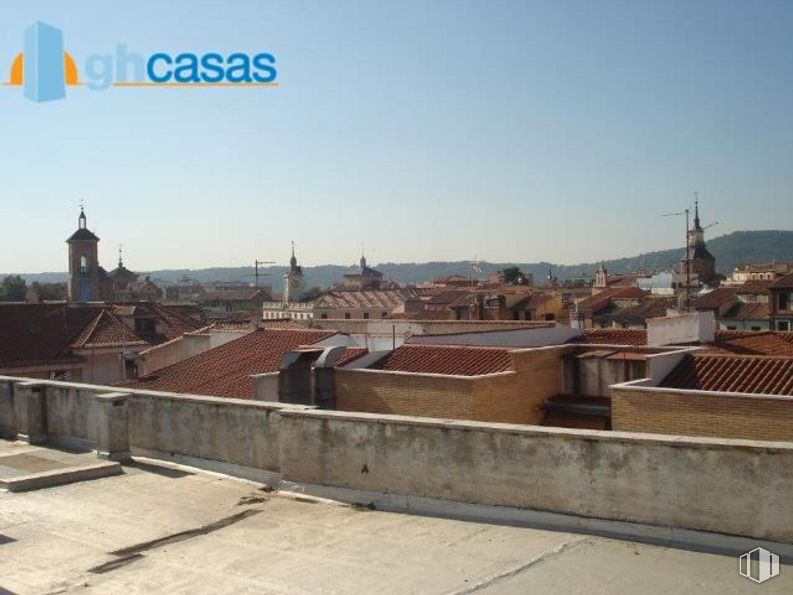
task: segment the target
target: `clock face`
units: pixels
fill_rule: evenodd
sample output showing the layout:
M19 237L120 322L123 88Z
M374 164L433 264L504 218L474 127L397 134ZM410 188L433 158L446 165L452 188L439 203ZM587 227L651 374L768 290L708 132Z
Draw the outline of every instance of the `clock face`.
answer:
M290 284L292 288L299 288L301 285L301 281L298 279L293 279Z

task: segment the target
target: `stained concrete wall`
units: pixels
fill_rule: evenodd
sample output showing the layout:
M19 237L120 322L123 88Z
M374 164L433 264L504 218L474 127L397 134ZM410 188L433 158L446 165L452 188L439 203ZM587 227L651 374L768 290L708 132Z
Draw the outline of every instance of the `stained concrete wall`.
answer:
M9 438L13 438L16 431L16 421L14 412L13 395L13 383L9 381L0 380L0 437Z
M225 465L235 473L250 469L279 473L284 480L353 489L549 511L589 517L718 532L793 543L793 444L578 430L355 413L329 412L280 404L133 390L129 392L129 435L133 453L166 458L177 457ZM90 439L92 395L110 392L112 388L44 380L48 432L71 432ZM7 393L0 389L0 415L9 420Z
M741 535L793 542L793 504L789 496L793 487L793 444L696 439L469 422L460 422L313 411L299 414L283 413L281 421L281 468L283 476L295 481L356 489L441 498L472 503L508 506Z
M290 406L244 400L164 394L145 391L134 391L129 402L129 430L132 452L165 453L215 461L270 471L279 471L279 434L280 410Z

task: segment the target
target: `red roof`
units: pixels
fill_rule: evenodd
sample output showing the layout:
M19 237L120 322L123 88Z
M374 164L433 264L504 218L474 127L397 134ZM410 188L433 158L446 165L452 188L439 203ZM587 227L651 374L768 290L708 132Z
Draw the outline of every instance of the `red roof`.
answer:
M74 354L74 349L89 349L158 344L199 328L201 323L165 306L146 302L130 304L0 304L0 365L4 368L73 362L82 359ZM158 323L160 334L135 332L121 318L125 316L154 318Z
M611 305L612 300L641 300L649 293L637 287L619 287L617 288L606 288L578 302L579 308L595 314Z
M740 355L756 355L793 357L793 333L789 332L765 331L718 331L716 335L716 341L708 345L708 350L712 352L729 353Z
M768 286L771 289L793 289L793 274L789 274L780 278Z
M509 371L513 369L512 359L507 348L456 346L419 345L407 344L398 348L376 363L373 368L388 371L473 376Z
M725 355L695 355L687 354L665 379L661 382L659 386L668 388L728 392L781 395L793 395L793 358Z
M693 301L694 307L699 310L706 310L717 309L733 302L737 299L737 287L721 287L696 297Z
M382 308L386 310L391 310L403 304L406 299L418 296L412 289L389 289L373 290L336 290L330 291L317 298L314 307L318 309L331 309Z
M266 328L254 331L223 345L177 363L125 384L131 388L235 398L250 399L254 396L251 375L278 371L280 363L286 353L299 347L312 344L334 335L337 331L319 330L299 330Z
M621 345L644 346L647 342L647 334L645 330L617 329L591 329L584 332L584 335L573 338L568 342L573 343L604 344L613 345Z

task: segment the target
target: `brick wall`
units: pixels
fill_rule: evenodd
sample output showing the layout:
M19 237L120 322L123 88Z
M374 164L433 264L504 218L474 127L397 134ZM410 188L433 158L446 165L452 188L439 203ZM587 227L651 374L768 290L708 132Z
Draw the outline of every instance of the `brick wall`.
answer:
M482 421L528 424L537 424L542 417L542 405L545 399L560 393L562 380L561 357L573 348L566 346L547 349L527 350L512 352L514 372L471 377L397 373L377 371L336 370L336 410Z
M345 370L339 368L336 372L336 410L348 411L460 419L472 419L473 411L472 396L475 379L466 377L437 376L423 374L391 373L379 371Z
M784 399L711 393L700 391L677 391L669 389L646 389L626 387L612 389L612 425L614 430L679 435L702 436L759 440L772 440L793 441L793 398Z
M478 421L530 424L538 424L543 416L542 407L546 399L562 393L562 356L572 350L571 346L517 351L511 353L515 375L497 376L476 383L474 391L474 410L472 419Z

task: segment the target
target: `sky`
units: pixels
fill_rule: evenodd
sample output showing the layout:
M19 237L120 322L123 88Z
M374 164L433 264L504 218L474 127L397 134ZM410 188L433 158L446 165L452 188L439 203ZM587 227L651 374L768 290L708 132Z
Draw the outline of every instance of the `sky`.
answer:
M350 264L358 260L363 244L370 263L481 259L498 262L590 262L683 245L683 221L662 214L687 208L698 190L704 223L720 222L708 232L716 236L742 229L792 229L793 212L793 2L785 0L534 1L530 0L347 1L25 1L0 3L0 80L8 80L12 59L22 50L24 29L36 20L58 26L82 76L88 55L113 52L120 42L136 53L270 52L277 60L278 88L68 88L66 100L38 104L25 99L19 87L0 86L0 167L2 218L0 272L62 271L67 268L65 239L76 229L80 200L84 201L89 227L100 236L100 264L113 269L119 243L124 245L125 265L134 270L252 265L254 259L287 263L294 240L301 264Z

